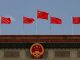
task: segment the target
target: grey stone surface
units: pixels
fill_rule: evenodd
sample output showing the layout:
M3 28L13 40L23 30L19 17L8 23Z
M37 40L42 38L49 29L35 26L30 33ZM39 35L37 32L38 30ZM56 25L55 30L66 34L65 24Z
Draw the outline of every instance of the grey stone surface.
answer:
M29 49L0 49L0 60L80 60L80 54L79 56L80 52L80 49L45 49L45 53L43 57L44 58L38 59L34 59L30 56ZM6 58L4 54L6 51L10 51L10 54L12 50L12 52L16 51L19 52L19 56L17 58L13 57L9 56L11 57ZM56 51L58 54L59 54L59 58L58 56L55 56ZM69 55L68 57L64 57L67 55L66 54L70 54ZM61 57L60 55L61 53L62 55ZM63 51L63 55L62 53ZM64 54L65 56L63 56ZM58 52L59 52L60 53L58 53Z

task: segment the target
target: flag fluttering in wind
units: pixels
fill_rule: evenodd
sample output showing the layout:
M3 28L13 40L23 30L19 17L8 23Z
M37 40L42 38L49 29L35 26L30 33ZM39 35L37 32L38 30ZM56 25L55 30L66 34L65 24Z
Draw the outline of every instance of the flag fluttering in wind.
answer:
M3 17L2 15L1 20L1 24L10 24L11 22L11 18Z
M35 21L34 20L33 18L30 18L23 16L23 24L31 24Z
M72 23L75 24L80 24L80 17L72 17Z
M37 19L43 19L48 20L48 13L44 11L39 11L38 9L37 14Z
M54 17L50 17L50 23L53 24L62 24L62 20L59 18Z

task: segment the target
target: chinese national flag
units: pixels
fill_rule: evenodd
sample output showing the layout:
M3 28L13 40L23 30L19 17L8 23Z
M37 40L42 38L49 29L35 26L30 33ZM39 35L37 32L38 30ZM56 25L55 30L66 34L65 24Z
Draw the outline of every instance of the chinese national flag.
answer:
M1 24L10 24L11 23L11 19L6 17L1 17Z
M72 18L73 20L72 19L73 24L80 24L80 17L74 17Z
M54 17L50 17L50 23L53 24L62 24L62 20L58 18Z
M30 18L23 16L23 24L29 24L33 23L34 19L32 18Z
M43 11L39 11L38 9L37 14L37 18L40 19L38 18L43 19L49 20L48 19L48 13Z

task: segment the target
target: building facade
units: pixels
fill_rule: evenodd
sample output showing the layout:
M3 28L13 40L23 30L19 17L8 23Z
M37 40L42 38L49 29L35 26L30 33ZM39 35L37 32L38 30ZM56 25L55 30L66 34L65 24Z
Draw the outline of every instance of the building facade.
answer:
M80 60L80 40L79 42L80 36L76 35L77 36L70 36L72 35L66 36L68 35L64 36L66 35L60 36L62 35L58 36L59 35L55 36L51 35L53 36L48 35L50 36L46 35L43 36L39 35L31 36L32 35L28 36L15 36L17 35L13 36L8 36L9 35L5 36L0 36L0 59L3 60L65 60L63 59L68 60ZM42 57L38 59L36 59L32 57L30 52L30 48L32 45L33 44L34 44L37 43L41 44L44 48L44 53Z

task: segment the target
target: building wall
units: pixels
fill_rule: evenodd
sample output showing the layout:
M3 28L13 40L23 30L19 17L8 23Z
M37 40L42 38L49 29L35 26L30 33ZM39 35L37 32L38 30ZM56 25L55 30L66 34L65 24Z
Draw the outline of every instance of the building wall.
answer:
M60 36L52 36L54 35L50 36L41 36L43 35L39 36L38 35L34 36L0 36L0 60L80 60L80 36L64 36L66 35ZM36 42L40 43L44 46L45 50L45 54L44 54L43 58L39 59L33 59L30 54L29 51L30 46L34 43L36 43ZM13 43L14 42L16 43ZM6 49L3 49L4 48ZM18 49L15 49L16 48ZM23 49L24 48L26 49Z
M80 60L80 49L45 49L45 53L43 57L44 58L38 59L36 60ZM0 60L35 60L37 59L33 59L30 54L29 51L29 49L0 49ZM11 54L12 54L12 55L11 56Z

